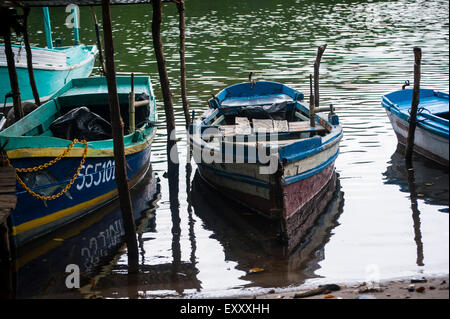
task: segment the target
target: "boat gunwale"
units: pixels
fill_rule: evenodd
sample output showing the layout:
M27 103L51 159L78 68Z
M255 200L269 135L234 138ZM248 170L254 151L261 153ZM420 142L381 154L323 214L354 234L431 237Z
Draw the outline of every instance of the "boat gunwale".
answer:
M87 57L80 62L76 64L70 65L66 64L64 67L59 64L55 65L51 64L41 64L33 63L33 69L35 70L64 71L68 71L79 68L84 65L91 62L96 56L99 52L96 45L91 45L77 44L76 46L84 47L90 49L85 55ZM31 47L39 50L45 49L44 50L52 52L57 52L62 50L43 48ZM27 68L26 62L21 63L16 63L16 68ZM0 61L0 67L7 67L7 62ZM69 46L65 47L58 47L64 49L69 49L75 47L73 46Z

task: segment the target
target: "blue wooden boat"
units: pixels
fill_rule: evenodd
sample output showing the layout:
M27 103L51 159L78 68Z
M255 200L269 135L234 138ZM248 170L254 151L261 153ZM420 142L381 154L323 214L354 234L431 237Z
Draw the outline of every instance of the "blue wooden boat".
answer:
M420 89L420 100L418 108L417 123L414 139L414 146L413 151L433 161L445 166L449 166L449 94L429 89ZM412 89L403 89L383 95L381 104L386 110L388 116L397 137L399 144L405 146L408 134L410 111L412 99Z
M11 213L12 235L17 246L43 235L82 216L112 200L118 196L115 178L115 167L112 137L108 136L109 114L108 91L105 77L91 77L72 80L56 93L50 100L34 111L7 128L0 133L0 143L17 174L17 206ZM134 82L135 98L147 100L147 106L142 106L136 109L135 124L136 129L130 132L128 122L129 95L131 91L131 77L119 76L117 80L118 93L122 117L126 124L124 141L127 164L127 173L130 187L136 184L146 172L150 164L151 143L156 133L156 104L149 77L135 77ZM81 141L87 136L92 136L93 140ZM25 171L19 169L34 168L37 170ZM77 130L77 126L88 132Z
M51 34L50 20L48 13L48 8L43 8L44 12L44 23L46 34L47 44L47 48L31 47L33 62L33 71L39 96L42 103L48 99L73 78L88 77L92 72L98 50L95 45L89 45L79 44L78 37L78 28L74 28L74 33L75 45L69 46L54 47ZM26 52L24 45L13 45L12 47L15 57L15 63L22 102L34 102L32 91L30 84L27 67ZM12 106L12 98L5 98L11 89L4 47L4 44L0 44L0 97L2 106L6 100L6 106Z
M294 248L313 224L317 216L312 208L324 195L324 190L329 183L333 183L334 164L339 152L339 143L343 134L338 117L332 110L327 116L320 113L314 114L314 126L310 125L309 108L302 93L280 83L264 81L237 84L227 87L210 100L210 108L201 116L195 120L190 128L190 139L194 159L198 164L199 173L209 184L234 200L243 204L269 218L277 221L280 226L280 233L290 250Z

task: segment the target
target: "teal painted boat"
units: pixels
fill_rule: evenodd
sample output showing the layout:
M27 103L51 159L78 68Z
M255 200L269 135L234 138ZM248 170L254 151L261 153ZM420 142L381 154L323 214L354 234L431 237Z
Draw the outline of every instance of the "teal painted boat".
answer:
M17 206L11 213L11 221L13 242L19 246L69 223L81 217L115 199L118 195L115 178L115 166L113 150L113 141L111 137L107 83L105 77L90 77L72 80L56 93L50 100L34 111L7 128L0 133L0 142L11 164L16 170L17 184L16 188ZM135 129L130 132L129 113L129 95L131 91L131 77L121 76L116 78L121 114L125 124L125 154L127 162L127 175L130 187L136 185L145 174L150 166L150 156L151 144L157 131L154 124L157 119L156 104L149 76L134 77L135 100L144 100L143 105L135 109Z
M43 8L44 12L44 21L47 43L47 48L31 47L33 62L33 71L40 100L44 102L48 99L73 78L88 77L92 72L95 62L95 58L98 53L98 48L94 45L89 45L79 44L78 28L74 26L74 37L75 45L69 46L54 47L51 34L50 19L48 13L48 8ZM27 66L26 51L24 45L13 45L12 47L15 58L15 62L22 102L34 102L32 91L30 84ZM0 102L8 107L12 106L12 97L7 97L11 90L9 76L6 59L4 44L0 44Z

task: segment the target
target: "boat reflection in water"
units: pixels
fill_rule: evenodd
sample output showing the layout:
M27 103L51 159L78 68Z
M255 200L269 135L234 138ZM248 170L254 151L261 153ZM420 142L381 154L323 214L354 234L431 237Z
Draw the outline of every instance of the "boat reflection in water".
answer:
M16 257L13 261L9 286L2 292L8 298L79 298L84 296L83 286L91 286L96 277L99 273L124 246L123 238L124 229L120 207L117 199L97 211L46 236L21 247L16 252ZM130 191L138 234L144 228L154 228L154 209L159 196L159 185L151 167L143 179L143 180ZM71 264L78 265L80 272L80 290L67 288L66 281L71 272L66 272L66 267Z
M332 231L338 224L337 220L342 212L344 201L337 172L333 173L332 181L327 185L325 192L313 208L321 211L317 214L313 213L312 216L319 216L316 220L311 222L311 227L308 233L304 234L303 241L289 254L286 245L279 240L279 227L277 223L272 224L269 220L238 204L222 196L205 182L197 172L192 182L191 200L195 213L202 221L205 228L211 230L214 234L214 238L220 242L224 249L225 259L237 262L237 269L247 272L241 279L251 282L246 286L277 287L302 283L308 278L317 277L313 272L320 267L319 262L324 259L324 247L332 235ZM257 274L253 272L257 267L264 270Z
M411 205L412 216L414 232L414 239L417 249L417 257L416 264L419 266L424 266L424 252L421 229L420 212L418 206L418 199L422 200L429 205L445 206L437 211L445 213L449 213L449 181L448 168L442 167L419 156L414 156L412 161L409 165L405 160L404 155L404 147L399 145L391 157L390 166L387 167L386 171L383 175L386 177L385 184L393 184L399 186L401 191L409 194Z

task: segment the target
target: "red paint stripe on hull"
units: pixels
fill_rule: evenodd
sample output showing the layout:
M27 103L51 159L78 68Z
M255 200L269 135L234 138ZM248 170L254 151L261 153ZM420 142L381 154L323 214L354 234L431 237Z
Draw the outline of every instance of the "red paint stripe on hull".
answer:
M282 188L285 216L287 218L288 218L300 210L303 206L317 195L323 187L327 184L331 177L334 170L334 163L326 168L320 172L310 177L292 184L287 185Z

